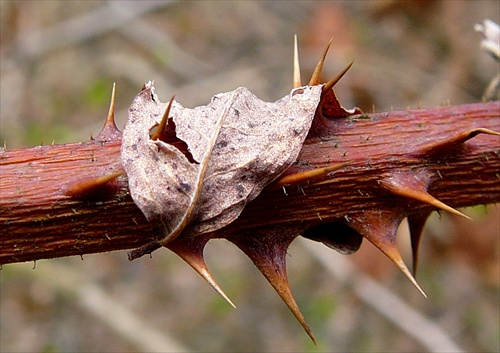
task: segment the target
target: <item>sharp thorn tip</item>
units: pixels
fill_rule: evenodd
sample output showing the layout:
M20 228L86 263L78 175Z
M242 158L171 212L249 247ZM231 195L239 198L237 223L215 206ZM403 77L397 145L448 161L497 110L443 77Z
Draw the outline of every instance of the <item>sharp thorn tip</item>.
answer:
M293 88L297 88L302 86L300 69L300 65L298 51L298 44L297 35L295 35L294 38L294 61L293 82Z
M401 176L394 176L390 179L382 180L381 184L384 188L397 195L417 200L428 204L437 208L471 220L470 217L451 207L431 195L427 192L425 184L421 182L417 184L415 179L404 179L409 177L407 173Z
M115 105L116 91L116 84L117 83L113 82L111 97L110 105L107 118L106 121L106 125L111 124L115 125L114 118Z
M286 272L286 250L289 244L288 239L279 245L279 240L273 247L269 246L256 247L245 238L236 237L228 240L232 242L249 257L275 290L290 310L311 339L316 345L316 341L312 332L297 304L294 298L290 288Z
M151 137L151 140L164 140L165 138L165 128L166 128L169 117L170 112L173 100L174 100L175 96L174 97L173 95L168 104L164 114L160 123L157 127L157 129Z
M345 167L349 163L338 163L340 164L331 165L326 167L318 168L284 176L280 178L275 182L268 186L270 190L275 190L280 189L285 186L300 184L311 180L320 177L325 176L332 172Z
M403 273L418 290L426 297L427 296L416 280L413 276L404 262L397 248L396 244L392 242L388 244L384 244L384 246L379 246L382 244L374 244L403 272Z
M402 260L395 262L396 264L400 269L403 273L410 281L419 291L426 299L427 297L427 296L416 280Z
M236 308L235 304L233 303L217 283L211 274L204 260L203 253L203 249L208 240L208 239L200 239L195 243L192 242L195 240L189 239L183 240L176 242L172 242L166 246L188 264L223 298L234 308Z
M333 38L331 38L328 44L324 50L315 68L310 80L308 84L309 86L318 85L320 81L323 67L326 56L331 45L333 40Z
M351 67L353 65L354 61L353 61L345 67L342 71L329 81L323 86L322 90L324 93L327 92L332 89L335 85L346 73Z

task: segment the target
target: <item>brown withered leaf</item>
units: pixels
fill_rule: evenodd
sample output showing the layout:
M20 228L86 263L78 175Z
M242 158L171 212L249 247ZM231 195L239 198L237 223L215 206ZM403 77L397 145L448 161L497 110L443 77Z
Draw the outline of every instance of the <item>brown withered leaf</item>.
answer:
M263 102L242 86L233 91L215 95L207 106L188 109L173 100L165 135L172 134L187 146L187 151L179 149L178 145L149 137L151 130L158 126L167 108L167 104L160 102L154 91L153 83L149 82L137 96L130 107L128 120L124 129L121 151L121 161L128 177L131 196L148 220L163 232L158 241L160 245L164 245L176 238L180 233L189 236L210 232L225 226L237 218L246 204L257 196L263 188L282 174L296 159L313 120L321 95L321 86L307 86L296 88L288 95L274 103Z

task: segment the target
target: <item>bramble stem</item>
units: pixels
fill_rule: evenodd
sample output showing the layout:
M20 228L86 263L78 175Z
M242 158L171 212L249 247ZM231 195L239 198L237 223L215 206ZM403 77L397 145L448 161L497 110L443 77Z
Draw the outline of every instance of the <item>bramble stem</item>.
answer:
M410 171L423 168L433 173L434 179L428 193L452 207L459 207L500 202L500 137L481 134L469 140L447 155L428 158L424 147L435 142L450 140L459 133L476 127L500 131L500 102L476 104L363 115L334 120L327 127L331 133L331 138L306 142L298 161L285 174L291 174L345 162L348 166L308 185L295 186L285 190L265 191L245 208L239 219L217 232L216 236L268 227L286 227L299 232L323 222L330 222L369 210L392 207L408 201L385 191L376 184L379 176L396 171ZM0 264L136 248L149 242L154 238L152 229L129 195L126 176L122 175L94 193L79 198L67 193L68 189L82 181L115 173L120 170L120 137L115 136L106 142L101 134L99 140L77 143L0 151ZM416 201L413 205L415 212L430 208Z

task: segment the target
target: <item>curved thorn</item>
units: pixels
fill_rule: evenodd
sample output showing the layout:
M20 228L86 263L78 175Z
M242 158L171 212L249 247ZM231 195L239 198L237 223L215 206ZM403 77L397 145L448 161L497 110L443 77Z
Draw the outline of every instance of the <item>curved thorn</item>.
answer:
M316 343L313 333L301 312L292 294L288 280L286 269L286 252L291 240L277 237L275 233L269 235L272 239L263 240L261 237L257 238L247 235L232 237L228 239L247 255L272 286L291 311L314 343Z
M180 240L175 240L167 245L166 247L172 251L180 257L187 263L212 286L213 289L218 293L234 308L237 308L234 304L216 282L209 271L203 256L203 251L204 247L210 238L201 239L204 236L198 236Z
M342 71L329 81L323 86L322 91L323 93L327 92L332 89L335 85L345 74L351 67L353 65L354 61L353 60L350 64L345 67Z
M327 46L324 50L321 57L316 66L310 80L308 84L310 86L317 85L320 83L321 75L325 59L333 40L333 38L331 38Z
M404 216L403 212L397 211L368 211L359 216L351 216L349 225L365 237L369 241L385 254L403 273L418 290L427 298L426 294L418 284L408 269L400 254L396 243L397 229Z
M349 163L342 163L329 166L305 171L297 173L284 176L279 179L268 187L271 190L275 190L280 189L285 186L300 184L313 179L327 175L329 173L345 167Z
M105 124L106 125L110 124L115 125L114 113L115 109L116 88L116 84L117 83L113 82L110 105L107 118Z
M383 249L374 243L374 245L378 247L392 262L396 264L396 265L410 281L421 293L425 297L427 298L427 295L419 285L407 267L402 258L397 248L396 244L391 244L391 246L384 246Z
M468 219L472 219L470 217L447 205L434 197L427 192L427 184L430 178L426 175L418 175L415 173L409 172L407 173L400 173L386 177L380 181L380 185L387 190L396 195L414 199L428 204L440 209Z
M449 152L449 151L457 148L467 141L467 140L471 139L480 134L484 134L496 136L500 136L500 132L484 128L475 128L473 129L467 130L457 134L443 141L432 142L420 148L423 152L429 155L438 155Z
M476 128L470 132L470 137L468 138L471 138L481 133L486 134L497 136L500 136L500 132L495 131L490 129L482 128Z
M122 134L117 127L115 121L114 113L115 111L116 84L117 83L113 83L110 105L107 117L103 127L100 133L96 136L96 140L101 141L109 141L117 138Z
M419 246L425 224L431 212L432 211L425 211L412 215L408 216L408 222L410 234L412 251L412 274L415 278L417 271Z
M297 88L302 86L301 78L300 65L299 61L298 50L297 35L295 35L294 38L294 61L293 82L293 88Z
M90 195L97 189L101 188L106 184L124 174L126 173L122 170L108 175L80 180L70 184L64 191L65 195L73 197L84 197Z
M439 209L447 211L454 214L465 218L471 220L472 218L451 207L440 201L431 195L426 191L401 187L395 187L390 189L391 192L397 195L406 197L410 198L426 203L435 207Z
M425 192L417 192L413 194L414 198L423 202L425 202L438 208L449 212L467 219L472 220L472 218L457 210L449 206Z
M173 100L174 100L175 96L172 96L172 97L168 104L165 112L160 123L155 132L151 137L151 140L159 140L163 141L166 139L166 135L165 130L169 117L169 115Z

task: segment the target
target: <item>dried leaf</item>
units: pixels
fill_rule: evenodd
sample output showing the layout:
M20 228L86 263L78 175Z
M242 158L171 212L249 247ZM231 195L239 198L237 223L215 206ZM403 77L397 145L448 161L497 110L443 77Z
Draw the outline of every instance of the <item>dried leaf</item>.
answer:
M483 24L476 24L474 27L476 31L483 34L484 38L481 42L481 47L493 57L496 61L500 61L500 26L492 20L487 19L483 21ZM483 95L483 101L489 101L498 100L497 96L500 86L500 74L496 69L496 74L487 87Z
M158 126L168 105L160 102L151 82L144 86L129 109L129 117L123 132L121 155L122 164L128 176L131 195L134 201L145 215L162 233L159 241L162 246L174 239L182 232L187 236L200 234L216 230L227 225L237 218L246 204L257 196L263 188L278 177L295 161L310 127L321 97L321 86L307 86L294 89L289 95L274 103L262 102L244 87L214 96L208 105L189 110L173 100L165 135L175 135L175 140L185 143L187 151L180 149L178 144L150 138L150 131Z
M484 35L484 39L481 42L481 47L489 53L498 61L500 60L500 26L492 20L487 19L483 21L483 24L476 24L474 27L476 31L481 33Z

